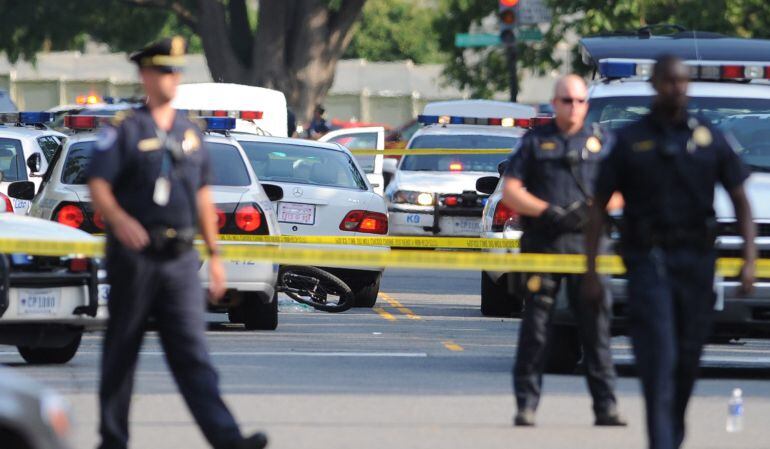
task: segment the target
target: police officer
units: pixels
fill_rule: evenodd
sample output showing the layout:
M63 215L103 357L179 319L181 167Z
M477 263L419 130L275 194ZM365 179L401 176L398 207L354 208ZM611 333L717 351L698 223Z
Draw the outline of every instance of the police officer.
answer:
M622 253L627 270L629 302L629 321L637 368L641 378L646 404L649 447L653 449L678 449L684 440L686 407L696 379L702 347L709 334L715 298L713 287L715 264L715 226L713 200L715 184L722 183L734 205L739 228L745 243L743 253L745 261L741 274L742 289L747 293L753 288L755 252L754 241L755 231L743 185L748 173L731 146L730 140L707 120L690 114L687 109L688 67L676 57L666 56L657 61L652 78L652 85L657 94L649 114L618 132L610 153L601 165L587 238L588 271L583 287L586 298L595 298L600 289L595 268L595 254L604 219L603 207L613 191L620 190L625 200L621 233Z
M192 244L197 227L209 249L210 296L219 299L225 290L224 270L217 254L216 216L207 185L209 177L209 158L199 128L171 106L184 61L185 41L179 36L152 44L129 57L137 66L148 100L145 106L116 118L114 125L103 129L89 169L89 184L95 209L102 214L107 223L106 264L111 290L108 306L110 315L104 342L100 396L102 449L126 449L128 442L128 414L137 359L148 317L154 316L169 366L191 412L210 444L217 449L264 448L268 442L264 434L258 433L248 438L243 438L234 419L220 397L217 374L210 361L205 341L204 292L198 279L199 257Z
M584 122L588 109L586 84L580 77L570 74L557 82L552 102L555 113L554 123L536 128L525 135L518 150L510 157L505 174L503 203L522 214L524 230L521 240L521 251L528 253L583 253L583 228L587 220L587 209L593 195L593 185L599 162L604 155L599 133L585 127ZM624 426L626 421L618 414L614 390L615 373L610 352L609 313L609 295L605 296L602 306L594 311L578 296L580 276L574 275L545 274L530 275L526 283L527 291L513 375L517 409L515 425L532 426L541 391L542 375L545 366L547 337L558 291L562 282L566 283L567 293L583 345L588 385L592 395L596 426Z

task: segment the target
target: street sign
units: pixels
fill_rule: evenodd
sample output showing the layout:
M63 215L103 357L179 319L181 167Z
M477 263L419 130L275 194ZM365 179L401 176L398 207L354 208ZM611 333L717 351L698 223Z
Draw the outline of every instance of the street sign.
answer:
M542 23L551 23L552 15L550 8L546 5L546 0L520 0L518 3L518 18L517 23L520 25L534 25Z
M500 44L500 39L499 35L485 33L479 34L457 33L455 36L455 47L480 47L495 46Z
M536 28L518 28L516 31L516 36L517 40L522 41L534 41L538 42L543 40L543 35L540 29Z

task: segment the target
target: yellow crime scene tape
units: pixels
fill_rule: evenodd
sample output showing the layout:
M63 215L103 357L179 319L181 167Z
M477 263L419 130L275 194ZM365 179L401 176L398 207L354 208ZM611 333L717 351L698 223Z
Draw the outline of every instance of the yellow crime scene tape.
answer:
M385 150L369 149L354 149L350 150L353 155L375 155L392 156L415 155L435 155L458 154L497 154L506 155L510 154L513 150L512 148L484 149L449 149L433 148L431 149L389 149Z
M282 247L275 245L235 243L221 246L222 257L227 260L244 261L264 260L279 264L310 265L328 267L339 266L458 270L477 270L511 272L579 274L586 270L585 256L576 254L526 254L494 253L471 251L431 251L397 250L388 251L317 248ZM85 242L67 242L51 240L0 239L0 253L21 253L54 256L79 255L86 257L98 257L103 255L103 241ZM620 256L607 256L597 257L598 272L606 274L623 274L625 269ZM717 261L717 270L719 275L727 277L737 276L743 263L740 258L722 258ZM770 259L759 259L756 268L756 276L763 278L770 278ZM204 250L199 246L200 254L205 254Z
M219 241L232 242L249 242L256 243L330 245L371 246L385 246L399 248L434 248L457 249L514 249L519 247L519 241L511 239L472 238L450 237L410 237L388 236L371 237L355 236L350 237L342 236L292 236L246 235L222 234Z

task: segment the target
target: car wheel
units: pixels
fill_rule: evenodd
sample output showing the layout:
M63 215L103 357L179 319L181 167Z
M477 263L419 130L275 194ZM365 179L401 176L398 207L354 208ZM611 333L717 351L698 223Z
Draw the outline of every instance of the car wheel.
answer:
M30 364L63 364L69 362L76 354L81 342L82 335L82 331L75 336L73 340L63 347L41 347L19 346L17 348L23 359Z
M500 286L492 280L486 272L481 272L481 312L483 316L498 317L511 317L515 314L520 314L522 306L522 300L516 295L509 294L506 283L508 275L504 275L501 279L504 285Z
M548 345L546 351L546 372L556 374L573 374L582 356L582 350L577 328L572 326L560 326L554 325L551 328L548 340Z
M277 293L270 303L264 304L256 293L244 293L242 303L237 307L241 310L235 316L242 319L247 330L276 330L278 322L278 306Z
M378 273L374 279L369 282L362 285L358 284L349 285L353 291L354 297L354 307L363 308L373 308L376 302L380 288L382 273Z

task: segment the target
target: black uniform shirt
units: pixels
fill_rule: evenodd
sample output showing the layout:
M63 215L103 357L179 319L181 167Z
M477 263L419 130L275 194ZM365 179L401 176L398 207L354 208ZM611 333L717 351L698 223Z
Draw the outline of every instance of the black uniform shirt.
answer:
M504 176L519 179L530 193L547 202L564 208L577 201L586 201L586 193L592 197L600 159L604 157L605 151L598 137L587 128L571 136L562 135L555 123L531 129L522 139L519 148L510 156ZM571 169L570 157L576 166Z
M615 191L620 191L625 199L624 218L628 223L638 223L644 220L657 229L679 229L702 225L714 215L713 204L715 186L718 181L728 191L743 183L749 174L727 137L706 120L689 117L686 123L675 126L663 123L650 114L640 120L618 131L608 157L602 163L596 186L597 195L609 195Z
M163 132L159 133L148 109L144 107L126 113L125 118L115 120L115 124L102 129L89 169L89 178L102 178L112 185L113 193L121 207L148 229L155 227L189 228L197 225L196 196L198 190L209 183L209 157L203 142L200 129L180 112L176 113L171 130L167 131L167 138L181 145L184 156L174 164L169 152L162 144ZM171 188L168 202L165 206L157 205L153 199L156 181L161 174L164 157Z

